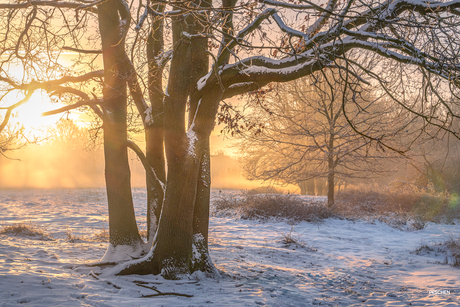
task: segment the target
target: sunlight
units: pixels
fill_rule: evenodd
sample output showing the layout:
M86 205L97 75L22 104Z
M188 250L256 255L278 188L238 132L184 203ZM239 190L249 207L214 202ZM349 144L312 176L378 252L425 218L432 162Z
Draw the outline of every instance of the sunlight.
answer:
M48 97L42 95L38 92L34 93L29 101L15 110L13 121L18 123L24 127L27 132L32 132L36 136L44 136L48 127L53 125L62 118L69 118L77 121L78 114L72 113L65 113L48 116L42 116L42 113L63 107L65 105L61 103L51 103Z

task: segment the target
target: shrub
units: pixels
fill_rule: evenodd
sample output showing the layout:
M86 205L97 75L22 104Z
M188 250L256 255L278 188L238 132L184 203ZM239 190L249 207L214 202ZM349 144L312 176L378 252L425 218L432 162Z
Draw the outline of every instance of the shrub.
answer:
M334 209L335 213L345 217L362 218L380 218L383 216L391 216L402 219L406 222L411 222L414 229L422 229L427 222L446 222L450 223L454 219L460 217L460 208L458 205L459 201L455 194L443 193L429 191L408 185L394 185L381 191L349 190L337 193Z
M291 222L298 222L302 221L317 222L332 216L331 211L325 206L323 202L314 201L291 195L265 194L257 195L244 194L238 197L230 196L224 196L214 199L213 203L216 211L221 213L230 212L236 212L244 219L250 219L265 220L269 218L278 218L285 219Z

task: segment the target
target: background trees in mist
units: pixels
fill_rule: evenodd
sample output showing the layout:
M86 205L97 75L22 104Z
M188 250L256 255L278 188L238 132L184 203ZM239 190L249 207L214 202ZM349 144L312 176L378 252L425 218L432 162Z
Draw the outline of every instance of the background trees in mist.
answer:
M301 194L306 193L315 178L320 185L321 180L327 182L327 192L329 207L334 204L334 190L340 181L345 182L353 178L372 178L384 172L384 160L399 157L395 152L387 151L355 132L347 121L351 121L356 129L370 135L378 134L395 136L401 119L393 117L391 107L386 99L373 91L374 87L367 85L360 86L352 92L344 93L345 85L339 70L332 69L321 71L310 76L287 83L276 84L262 94L256 92L248 96L250 108L246 110L246 120L263 124L263 128L258 131L250 130L238 135L239 141L237 145L246 171L250 179L265 180L280 184L292 184L300 186Z

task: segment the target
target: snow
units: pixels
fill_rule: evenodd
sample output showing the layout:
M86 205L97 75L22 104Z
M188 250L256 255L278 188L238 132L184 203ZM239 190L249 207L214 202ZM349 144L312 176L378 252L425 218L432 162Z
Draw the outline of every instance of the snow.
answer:
M152 107L150 106L147 108L146 108L144 112L145 116L145 124L148 126L153 124Z
M210 71L204 76L198 80L197 85L197 90L200 91L204 88L207 82L207 81L211 75L212 74L212 70Z
M380 222L350 221L329 218L320 224L304 222L294 225L279 221L264 223L232 217L211 217L209 238L210 256L221 273L218 279L210 278L198 271L186 279L170 281L158 276L113 276L106 272L100 276L101 268L84 265L102 259L109 243L94 240L94 234L108 228L105 189L96 189L14 190L0 190L0 205L2 225L8 225L22 221L29 221L43 227L54 240L44 240L37 236L0 234L0 306L16 306L22 303L32 306L267 306L369 306L373 305L396 306L416 305L437 306L458 306L460 299L458 292L460 287L459 270L443 264L443 257L428 253L419 255L414 252L422 243L438 242L460 235L460 224L446 225L430 223L421 231L400 231ZM141 228L145 228L146 212L146 192L140 188L133 190L137 218ZM290 232L299 244L285 244L282 237ZM66 240L66 227L81 240ZM237 197L236 192L221 191L229 196ZM160 295L165 293L185 294L194 296ZM154 293L155 297L143 298ZM213 191L214 197L221 193Z
M128 245L120 245L114 246L110 243L104 255L101 260L101 263L126 261L130 260L134 257L138 258L143 254L144 250L140 244L135 247Z
M197 140L197 136L195 132L192 128L193 128L193 126L187 131L188 147L187 152L189 156L191 156L195 157L195 147Z

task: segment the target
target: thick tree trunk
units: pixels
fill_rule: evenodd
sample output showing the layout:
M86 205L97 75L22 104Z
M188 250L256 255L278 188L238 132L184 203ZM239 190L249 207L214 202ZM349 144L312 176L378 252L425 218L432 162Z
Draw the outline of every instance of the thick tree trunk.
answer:
M120 260L116 252L117 246L128 246L132 248L132 252L139 251L142 241L139 235L134 213L130 181L130 173L127 150L127 126L126 122L127 108L126 80L123 79L123 52L124 42L120 43L119 31L114 31L120 25L116 1L108 1L99 5L98 10L100 31L102 41L104 68L105 73L103 93L104 101L104 113L103 118L104 140L105 174L108 201L110 245L104 257L104 261L113 261Z
M209 138L222 94L220 88L200 99L191 97L198 79L206 74L208 70L207 38L203 36L190 38L186 33L194 35L204 32L203 25L189 15L185 20L181 17L174 18L172 23L174 51L171 62L168 89L164 99L163 110L164 117L163 126L165 152L168 165L165 194L154 245L148 256L138 261L134 261L125 265L120 274L160 274L167 278L174 279L197 270L215 271L209 257L207 245L209 220L210 182L210 171ZM186 105L189 104L189 121L186 128ZM196 2L202 6L209 6L210 2ZM158 145L152 152L159 149Z

